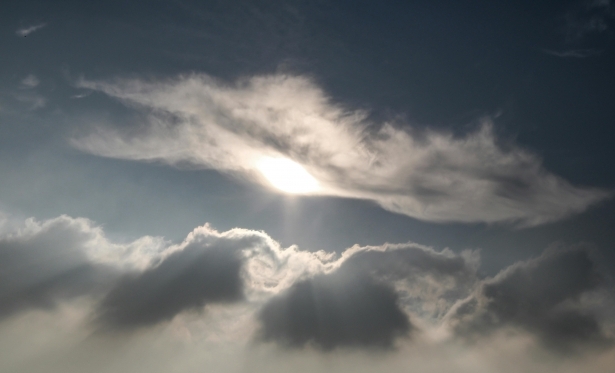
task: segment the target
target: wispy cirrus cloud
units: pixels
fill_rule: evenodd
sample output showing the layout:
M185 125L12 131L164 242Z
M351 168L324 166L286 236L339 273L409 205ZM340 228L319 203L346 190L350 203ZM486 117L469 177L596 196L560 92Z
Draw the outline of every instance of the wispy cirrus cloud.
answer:
M17 29L15 33L18 36L26 37L32 33L37 31L47 26L47 23L39 23L41 24L37 24Z
M289 159L298 164L318 181L319 187L312 194L357 198L374 201L387 210L432 222L511 222L528 227L561 219L579 212L610 196L610 192L595 188L577 187L545 169L537 155L514 144L500 145L487 118L478 130L459 137L445 131L419 130L407 125L368 122L365 112L346 108L332 102L322 90L308 78L283 74L246 78L232 84L221 82L203 74L192 74L159 81L130 80L98 81L81 80L77 86L102 92L144 113L148 119L146 127L132 132L101 125L93 133L72 140L73 145L84 151L101 156L142 161L159 161L172 165L185 164L237 174L264 185L271 185L262 167L263 159Z

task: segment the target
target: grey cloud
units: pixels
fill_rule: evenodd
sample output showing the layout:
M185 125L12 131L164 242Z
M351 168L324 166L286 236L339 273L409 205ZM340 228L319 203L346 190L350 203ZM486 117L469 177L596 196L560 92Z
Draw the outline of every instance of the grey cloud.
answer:
M115 327L131 327L151 325L163 321L172 319L176 314L189 309L198 309L211 302L233 302L243 298L243 287L240 273L242 262L234 248L214 244L208 248L197 245L190 245L171 254L158 265L139 274L127 275L106 295L99 308L100 319L106 323Z
M38 24L26 27L20 28L16 31L16 35L20 36L25 37L34 32L39 30L47 25L46 23L40 23L42 24Z
M333 255L301 251L294 247L283 249L265 233L236 228L221 234L207 225L195 228L181 244L174 245L160 238L146 236L129 243L118 244L107 240L102 229L86 219L64 216L40 222L29 218L25 224L15 222L0 215L0 277L0 319L25 310L34 308L53 309L58 303L85 295L97 302L94 317L102 326L120 329L151 325L168 320L184 311L198 309L210 303L225 303L243 300L257 303L286 288L303 276L324 272Z
M476 272L479 264L478 253L467 251L460 255L447 250L438 252L428 247L410 243L408 244L388 244L378 247L367 247L350 249L344 255L349 257L340 265L340 270L356 272L369 274L378 280L388 283L394 286L400 297L400 303L405 310L423 319L436 323L442 318L454 303L470 294L477 281Z
M275 341L281 344L293 347L299 347L311 344L324 350L330 350L340 346L353 347L372 347L391 348L397 337L407 335L411 329L411 325L406 314L398 306L398 297L393 288L368 276L342 271L298 282L285 292L269 301L260 312L259 317L262 327L260 338L266 341Z
M568 351L577 347L606 345L612 342L603 332L601 322L591 308L583 304L582 297L599 288L602 280L586 249L569 249L557 251L548 251L539 258L512 265L492 279L484 281L475 294L456 305L449 316L449 321L458 335L470 339L479 337L505 327L521 328L537 336L547 347L561 351Z
M282 345L296 347L311 345L324 350L331 350L340 347L368 347L391 348L398 337L409 335L414 328L409 320L408 314L435 319L441 317L455 301L469 293L476 280L476 257L470 253L464 257L445 250L441 252L415 244L405 244L393 245L388 244L378 247L354 247L343 253L335 270L297 282L286 291L270 300L258 314L262 327L259 337L266 341L274 341Z
M100 91L146 113L150 120L145 130L134 131L102 126L89 135L71 140L78 149L102 156L143 161L160 161L171 165L186 164L238 174L265 185L270 185L259 169L259 161L266 158L288 158L302 165L321 185L315 194L374 200L385 209L423 220L438 222L510 222L525 226L533 226L561 219L584 210L611 195L609 191L574 186L544 169L538 156L510 143L506 148L499 145L490 122L486 120L480 129L458 138L450 133L429 130L419 131L384 123L374 127L361 111L347 109L332 102L321 89L306 77L283 75L261 76L226 84L203 74L192 74L162 81L118 80L111 82L79 81L78 87Z
M155 264L140 272L129 273L120 280L101 302L97 311L98 322L114 329L128 329L144 326L149 326L171 319L179 313L190 310L199 311L206 305L214 303L252 302L257 303L286 288L304 275L324 272L324 264L328 259L321 260L318 253L310 253L298 250L294 247L283 249L265 233L237 228L220 233L205 224L191 232L182 244L169 247L166 255Z
M40 224L30 220L21 231L5 234L0 237L0 319L22 310L30 308L53 308L59 299L65 299L89 293L102 283L110 274L106 269L92 261L87 256L84 247L98 238L96 230L91 228L88 221L61 217Z

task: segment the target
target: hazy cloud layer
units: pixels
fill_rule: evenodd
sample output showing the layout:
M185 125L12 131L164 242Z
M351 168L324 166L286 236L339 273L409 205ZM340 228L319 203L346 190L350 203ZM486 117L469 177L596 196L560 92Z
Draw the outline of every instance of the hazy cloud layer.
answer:
M174 165L185 164L234 173L268 185L259 171L259 163L264 157L289 158L302 165L321 185L316 194L350 197L373 200L386 209L427 221L494 222L512 222L530 226L560 219L581 211L610 195L606 191L575 186L544 169L538 156L511 144L500 146L488 120L476 131L458 138L445 131L403 129L389 123L368 123L364 112L345 108L332 102L321 89L305 77L282 75L260 76L225 84L201 73L160 81L129 80L101 81L80 81L77 86L102 92L144 112L149 118L144 126L121 130L105 124L87 136L74 139L73 144L80 149L100 156L146 161L159 161Z
M602 279L585 249L570 249L561 251L548 251L538 258L510 266L495 277L484 281L474 295L456 305L450 316L457 334L465 337L472 338L506 327L521 328L537 336L549 347L561 350L567 350L573 347L591 345L604 345L613 341L603 333L600 321L595 310L583 303L583 296L598 288L602 283Z

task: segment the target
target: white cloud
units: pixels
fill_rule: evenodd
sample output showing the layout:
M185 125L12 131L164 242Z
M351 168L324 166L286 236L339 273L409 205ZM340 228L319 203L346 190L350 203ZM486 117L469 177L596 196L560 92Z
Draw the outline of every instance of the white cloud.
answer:
M26 27L20 28L16 31L16 35L20 36L25 37L34 32L39 30L47 25L46 23L42 23L34 25L33 25Z
M363 112L344 108L332 102L321 89L305 77L282 75L258 76L227 85L201 73L162 81L124 80L106 81L80 81L77 86L103 92L145 113L149 119L146 128L130 132L104 126L88 136L73 139L73 144L80 149L100 156L145 161L159 161L173 165L189 163L197 167L210 168L243 176L265 185L270 184L259 171L259 162L266 157L292 159L318 180L319 190L310 193L372 200L388 210L428 221L489 222L510 222L531 226L564 218L608 197L611 193L593 188L576 187L545 169L537 155L512 144L505 147L499 145L489 120L485 120L480 129L460 137L441 131L401 128L390 123L370 124Z

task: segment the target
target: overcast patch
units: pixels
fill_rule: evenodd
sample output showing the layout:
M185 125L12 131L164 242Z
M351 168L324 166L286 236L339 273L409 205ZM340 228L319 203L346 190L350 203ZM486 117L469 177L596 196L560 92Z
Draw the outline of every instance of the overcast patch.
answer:
M548 347L565 352L577 346L597 346L609 344L613 341L603 333L601 323L595 311L583 304L582 297L597 289L601 284L602 280L586 250L578 248L558 251L547 251L539 258L515 264L504 270L492 279L485 280L474 295L456 305L451 312L450 321L458 335L472 339L505 327L520 328L537 336Z
M234 84L224 84L201 73L162 81L118 80L111 82L79 81L78 87L101 91L143 111L150 118L146 130L130 133L104 126L88 136L72 140L79 149L101 156L146 161L160 161L173 165L189 163L195 166L239 174L270 187L270 183L258 169L263 159L275 158L292 159L318 180L319 188L309 193L373 200L388 210L428 221L491 222L515 222L521 225L531 226L564 218L608 197L608 192L593 188L576 187L544 169L538 156L511 144L505 148L499 146L490 122L486 120L482 127L461 137L455 137L451 133L428 130L418 131L385 123L369 123L364 113L334 104L319 87L305 77L282 75L262 76L241 80Z

